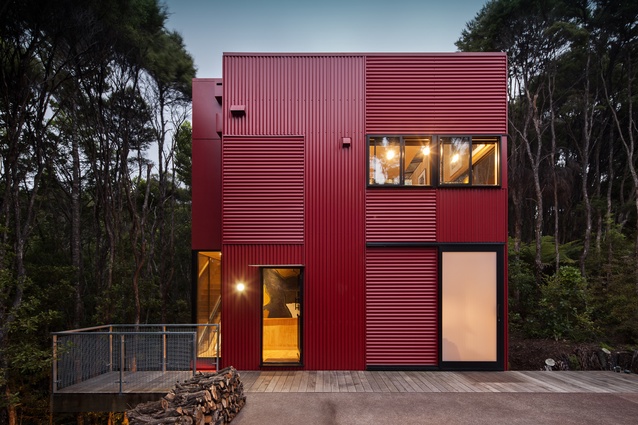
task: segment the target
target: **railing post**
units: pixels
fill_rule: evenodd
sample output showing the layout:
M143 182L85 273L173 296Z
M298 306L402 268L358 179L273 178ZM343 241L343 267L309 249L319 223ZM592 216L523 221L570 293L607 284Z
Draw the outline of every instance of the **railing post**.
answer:
M162 337L163 345L162 343L163 348L162 353L162 372L166 372L167 362L167 330L166 326L162 326L162 330L163 332Z
M109 372L113 371L113 343L113 336L112 331L113 333L113 327L109 325Z
M120 374L119 389L119 393L122 394L123 392L123 379L124 374L123 374L125 366L125 335L121 335L120 342Z
M52 371L52 392L56 394L57 388L58 375L57 362L57 335L53 335L53 348Z
M215 359L216 363L216 372L219 372L219 368L220 348L220 331L219 324L215 324L216 334L216 355Z
M197 370L196 362L197 360L197 331L196 331L192 333L193 337L193 375L195 375Z

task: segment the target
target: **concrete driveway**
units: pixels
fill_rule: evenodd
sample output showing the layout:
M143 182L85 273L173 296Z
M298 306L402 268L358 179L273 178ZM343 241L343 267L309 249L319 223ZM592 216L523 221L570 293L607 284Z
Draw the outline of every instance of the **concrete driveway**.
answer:
M363 424L448 424L452 425L487 424L572 424L576 425L589 424L638 424L638 393L331 393L266 393L248 392L246 405L233 421L233 425L301 425L330 424L356 425Z

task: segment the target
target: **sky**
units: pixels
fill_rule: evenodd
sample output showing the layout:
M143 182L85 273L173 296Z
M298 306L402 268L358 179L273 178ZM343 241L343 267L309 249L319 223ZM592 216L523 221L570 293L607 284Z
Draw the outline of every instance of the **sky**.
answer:
M211 78L222 77L222 52L453 52L457 50L455 44L467 23L475 17L487 0L262 0L159 0L167 6L169 16L165 27L181 33L188 52L194 57L198 78Z

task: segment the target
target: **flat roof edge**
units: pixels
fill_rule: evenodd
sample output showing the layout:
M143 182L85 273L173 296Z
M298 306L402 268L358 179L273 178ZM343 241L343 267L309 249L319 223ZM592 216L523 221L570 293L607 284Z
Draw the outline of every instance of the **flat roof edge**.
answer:
M507 56L506 52L223 52L223 56L260 56L264 57L277 56L286 57L284 56L311 57L344 56L359 56L363 57L368 56Z

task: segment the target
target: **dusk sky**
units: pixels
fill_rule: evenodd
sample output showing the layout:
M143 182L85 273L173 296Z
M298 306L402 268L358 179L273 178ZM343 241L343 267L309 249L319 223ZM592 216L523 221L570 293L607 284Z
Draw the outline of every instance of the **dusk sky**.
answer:
M181 33L198 70L197 77L203 78L222 77L222 52L453 52L457 50L454 43L459 37L467 22L475 17L487 0L318 0L162 0L168 7L169 18L166 27Z

